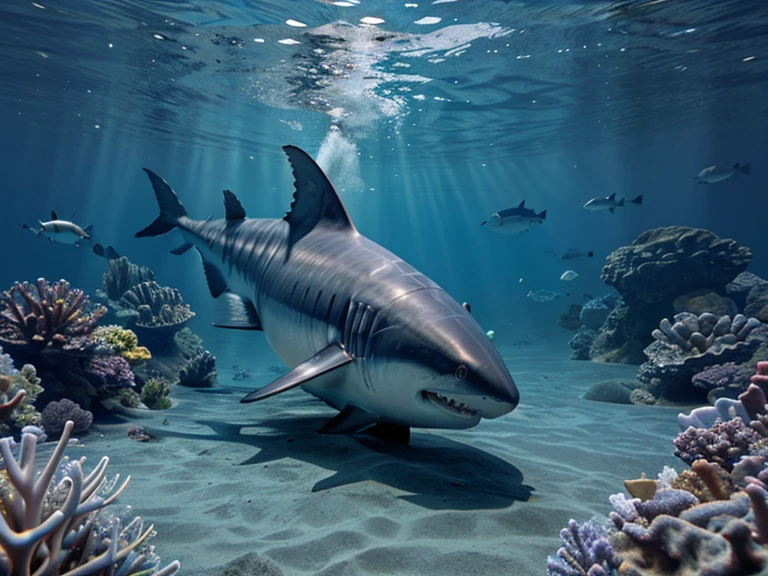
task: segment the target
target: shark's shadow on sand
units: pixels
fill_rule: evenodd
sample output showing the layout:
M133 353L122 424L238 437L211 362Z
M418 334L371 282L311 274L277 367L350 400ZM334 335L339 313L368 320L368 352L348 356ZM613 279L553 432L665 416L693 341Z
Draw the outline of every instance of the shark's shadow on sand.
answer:
M363 435L321 435L316 432L325 421L322 417L304 417L269 419L250 423L236 424L205 420L194 421L211 429L215 435L178 432L162 427L147 427L150 434L157 438L200 438L242 443L260 449L257 453L238 465L245 466L262 464L290 457L335 472L315 484L311 491L315 492L361 482L375 482L409 493L399 498L432 510L466 510L507 508L515 502L528 500L534 488L523 484L523 473L513 465L482 450L436 435L414 431L410 445L393 444Z

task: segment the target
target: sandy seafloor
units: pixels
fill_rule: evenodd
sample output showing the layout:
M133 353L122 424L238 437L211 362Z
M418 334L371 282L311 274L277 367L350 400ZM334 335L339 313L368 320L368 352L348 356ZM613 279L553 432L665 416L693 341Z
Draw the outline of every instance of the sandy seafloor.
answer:
M521 404L510 414L468 430L414 430L410 447L392 446L364 437L330 436L314 433L335 411L298 389L256 404L239 404L243 392L266 384L277 376L280 364L260 335L223 331L205 344L216 354L221 390L202 392L176 387L172 395L177 405L169 410L132 418L157 438L140 444L126 437L127 424L98 425L83 440L85 447L69 449L70 456L88 455L92 466L102 454L110 455L109 472L133 477L120 502L156 525L157 535L152 541L164 562L179 558L183 574L213 574L213 569L252 551L276 565L286 575L545 575L546 557L560 546L558 534L571 517L581 521L610 512L609 495L623 489L622 481L646 473L653 478L666 465L685 467L672 455L678 409L613 405L586 401L579 397L594 383L633 376L637 367L570 361L566 331L555 337L528 336L529 345L497 339L497 345L521 391ZM233 364L251 371L249 380L233 381Z

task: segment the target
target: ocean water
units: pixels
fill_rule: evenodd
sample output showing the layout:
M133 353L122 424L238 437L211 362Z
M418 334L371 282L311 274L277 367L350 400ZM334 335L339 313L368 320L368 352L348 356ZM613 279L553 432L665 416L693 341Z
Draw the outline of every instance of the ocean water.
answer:
M0 168L2 175L0 290L24 280L64 278L90 295L100 288L107 261L83 247L48 241L21 227L50 219L50 211L93 228L93 240L154 271L160 284L177 288L196 315L188 325L216 357L221 395L172 390L175 406L167 414L127 415L124 420L145 424L158 440L136 446L113 420L97 422L83 450L95 458L107 452L116 471L135 477L123 500L158 529L153 543L164 560L181 559L183 573L204 573L253 551L287 574L543 574L568 519L608 514L608 495L622 489L621 481L676 464L671 441L677 431L676 409L592 404L579 398L594 382L632 377L637 367L570 362L569 333L556 323L569 306L609 291L599 276L607 255L648 229L676 225L703 228L752 248L751 272L768 278L766 166L768 157L768 7L763 0L479 1L267 1L41 0L0 4ZM221 189L235 191L250 217L282 218L291 206L294 178L281 146L290 144L304 149L327 171L358 230L425 273L459 302L468 302L480 326L495 333L494 341L521 393L521 405L512 413L469 430L414 430L411 454L312 432L336 412L298 390L250 406L237 403L243 392L266 385L286 369L260 333L213 329L215 307L197 254L169 255L180 242L177 233L146 239L133 236L157 217L157 205L143 167L163 176L195 219L224 217ZM516 235L493 234L480 223L521 202L547 218ZM751 173L703 186L694 179L703 168L751 163ZM595 213L582 209L585 201L614 194L628 200L642 194L643 203ZM572 247L595 256L563 263L558 258ZM526 295L546 289L563 295L543 304ZM559 278L570 268L580 276L569 283ZM344 481L323 483L331 469Z

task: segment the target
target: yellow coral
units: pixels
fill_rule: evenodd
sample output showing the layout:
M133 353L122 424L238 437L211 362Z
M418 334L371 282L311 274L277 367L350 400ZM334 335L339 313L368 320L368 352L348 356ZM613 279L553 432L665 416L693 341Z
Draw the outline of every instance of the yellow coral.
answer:
M138 346L138 337L133 331L117 325L109 325L95 329L93 334L94 338L99 342L109 347L132 364L136 364L151 359L151 353L146 347Z
M130 364L135 364L151 359L151 354L149 350L145 347L141 346L137 346L131 350L125 351L121 353L121 356L127 360Z

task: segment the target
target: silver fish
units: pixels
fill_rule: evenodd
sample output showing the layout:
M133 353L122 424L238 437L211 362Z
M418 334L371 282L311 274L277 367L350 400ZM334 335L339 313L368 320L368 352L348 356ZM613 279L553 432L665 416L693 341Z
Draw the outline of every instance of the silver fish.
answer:
M743 165L737 163L732 166L711 166L702 170L695 178L696 178L699 184L709 184L716 183L736 175L740 173L749 175L751 173L750 162Z
M613 213L616 207L624 207L625 203L625 199L623 198L617 202L615 198L617 193L614 193L607 197L599 197L593 198L584 204L583 208L589 211L598 211L607 210ZM642 195L640 195L628 202L638 205L642 205Z
M89 225L84 229L79 226L70 220L63 220L58 218L55 211L51 211L51 220L46 222L39 221L39 228L35 229L25 224L24 223L23 228L34 232L36 235L46 237L51 241L55 241L66 244L79 245L86 242L90 242L93 226Z

